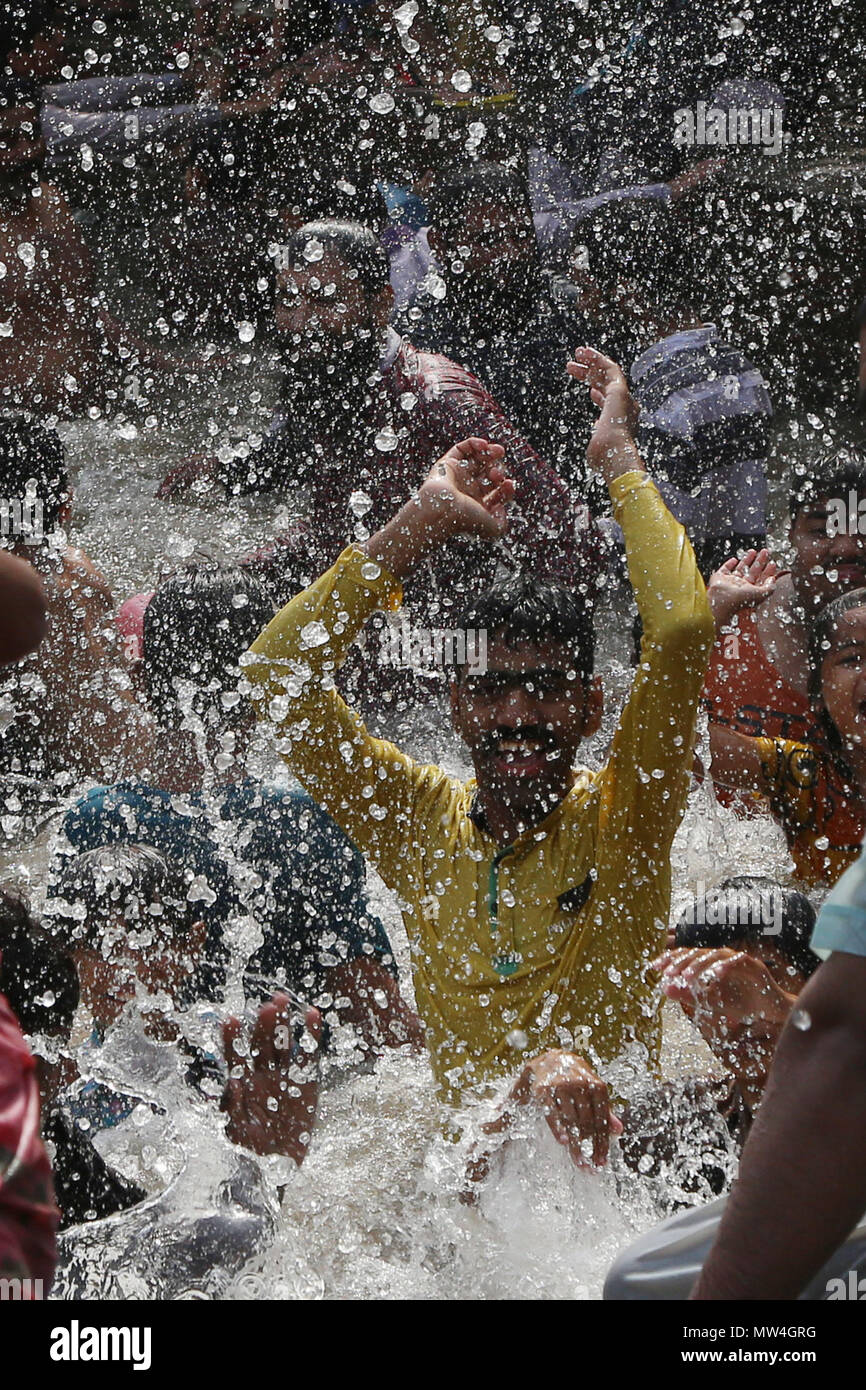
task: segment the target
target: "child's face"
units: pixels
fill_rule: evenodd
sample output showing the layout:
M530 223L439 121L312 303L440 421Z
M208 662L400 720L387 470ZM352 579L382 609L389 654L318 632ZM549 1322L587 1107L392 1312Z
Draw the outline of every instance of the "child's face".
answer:
M100 1030L105 1031L117 1020L128 1003L135 998L137 984L153 999L141 1009L148 1034L160 1041L172 1041L178 1034L172 1018L184 985L194 970L204 941L204 923L196 923L181 935L170 937L163 935L157 923L131 928L120 917L102 929L96 946L77 948L73 953L79 977L82 999Z
M866 748L866 607L850 609L840 618L830 638L831 646L822 663L822 697L828 715L838 731L846 749Z

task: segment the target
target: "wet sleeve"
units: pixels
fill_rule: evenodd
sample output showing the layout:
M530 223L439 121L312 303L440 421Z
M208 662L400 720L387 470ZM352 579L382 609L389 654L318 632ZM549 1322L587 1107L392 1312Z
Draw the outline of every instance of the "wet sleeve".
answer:
M696 716L715 631L712 616L691 546L681 525L668 513L654 484L645 474L634 471L617 478L610 486L616 517L624 533L630 576L643 625L641 652L630 695L621 716L608 761L599 778L601 790L600 829L619 864L620 883L641 885L669 866L670 847L684 809L692 761Z
M431 775L445 778L437 769L423 769L388 741L374 738L337 692L333 679L366 619L379 607L396 608L402 598L400 585L356 547L349 547L318 581L286 605L254 643L244 662L260 718L270 721L278 731L278 749L301 783L376 865L386 883L399 891L406 878L407 847L415 837L415 815L421 788Z

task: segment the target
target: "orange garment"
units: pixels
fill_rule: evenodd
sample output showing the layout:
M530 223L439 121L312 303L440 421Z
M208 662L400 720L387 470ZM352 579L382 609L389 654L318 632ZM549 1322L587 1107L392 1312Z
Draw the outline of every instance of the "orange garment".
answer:
M757 743L765 787L773 814L783 828L798 877L807 887L823 884L833 885L860 854L866 823L866 805L846 784L836 763L826 751L805 743L782 739L758 738Z

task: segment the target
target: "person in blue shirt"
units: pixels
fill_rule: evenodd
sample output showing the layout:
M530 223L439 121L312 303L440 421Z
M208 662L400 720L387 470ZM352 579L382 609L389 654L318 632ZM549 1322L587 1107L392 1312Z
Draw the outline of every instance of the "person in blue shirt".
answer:
M419 1023L400 995L392 951L384 927L366 902L363 859L346 835L305 793L268 786L248 775L245 762L253 711L238 691L241 655L273 614L271 603L260 581L243 570L201 562L187 567L159 586L146 611L139 681L150 709L163 729L176 728L188 714L199 727L199 743L207 767L181 787L128 782L94 788L65 815L60 857L113 843L146 844L192 869L191 896L199 901L208 934L193 986L204 996L218 999L227 963L226 927L252 917L265 937L244 965L247 994L265 999L274 988L289 987L313 1004L323 996L343 1000L339 1020L356 1025L367 1047L419 1041Z

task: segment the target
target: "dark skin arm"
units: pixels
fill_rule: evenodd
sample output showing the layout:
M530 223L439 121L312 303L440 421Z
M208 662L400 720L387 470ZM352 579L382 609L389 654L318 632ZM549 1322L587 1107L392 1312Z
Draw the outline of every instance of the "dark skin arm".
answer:
M807 1032L789 1024L781 1038L762 1106L743 1153L739 1180L734 1188L717 1237L692 1296L698 1300L795 1299L833 1251L843 1242L866 1208L866 1166L863 1162L866 1128L866 957L835 952L804 989L797 1004L812 1020Z

